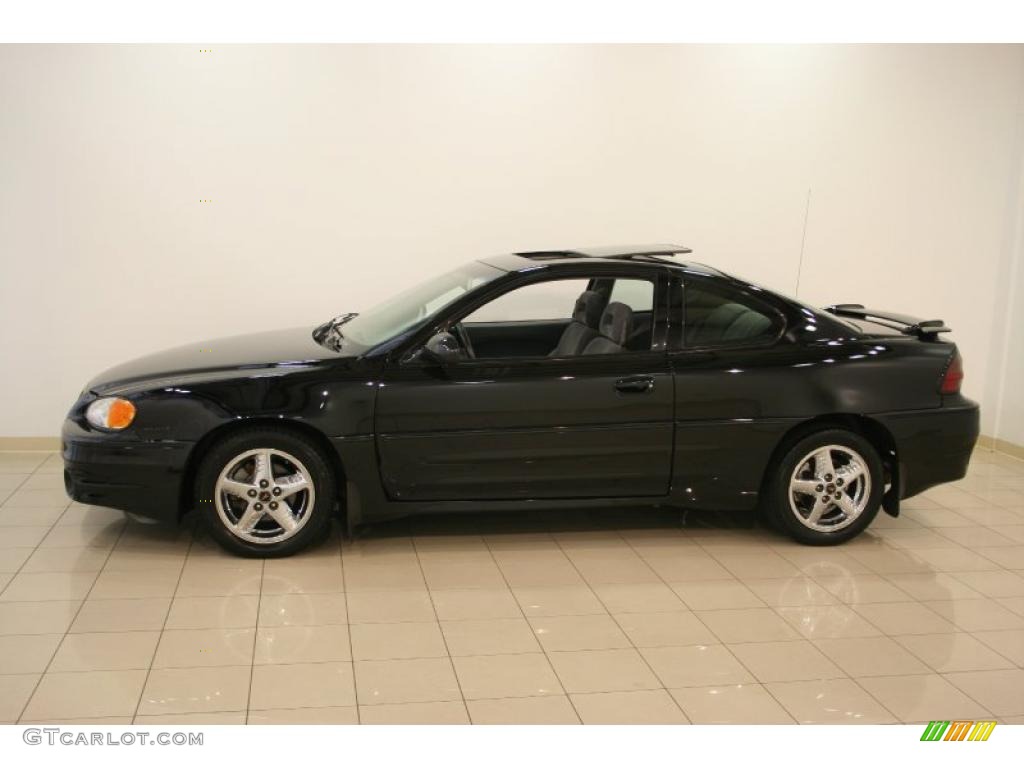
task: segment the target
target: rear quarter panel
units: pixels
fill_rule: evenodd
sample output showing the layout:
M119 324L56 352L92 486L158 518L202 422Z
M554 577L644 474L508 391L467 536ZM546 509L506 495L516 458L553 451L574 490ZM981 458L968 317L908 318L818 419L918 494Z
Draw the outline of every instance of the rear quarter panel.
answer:
M772 455L789 432L812 419L833 415L868 415L937 409L943 404L938 389L940 379L954 345L899 337L801 343L784 339L770 348L705 352L678 352L671 354L676 396L676 430L673 466L673 496L682 505L700 509L749 509L755 505Z

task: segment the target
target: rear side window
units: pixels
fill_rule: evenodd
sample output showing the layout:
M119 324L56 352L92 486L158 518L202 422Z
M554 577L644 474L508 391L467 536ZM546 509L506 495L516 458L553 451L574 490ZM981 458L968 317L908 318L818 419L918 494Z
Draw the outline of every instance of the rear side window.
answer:
M724 286L701 282L689 282L684 287L685 317L685 343L686 347L733 346L745 346L766 343L777 337L782 327L782 318L771 306L757 298Z

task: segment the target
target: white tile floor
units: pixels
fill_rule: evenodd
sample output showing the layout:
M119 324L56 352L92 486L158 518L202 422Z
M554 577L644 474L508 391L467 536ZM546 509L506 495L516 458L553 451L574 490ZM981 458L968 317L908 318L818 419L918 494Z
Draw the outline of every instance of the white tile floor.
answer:
M965 479L908 501L899 520L881 514L868 533L840 548L807 548L758 527L742 528L743 517L681 522L671 512L629 511L609 515L567 514L420 519L376 526L351 543L336 536L319 549L288 560L239 560L221 552L189 521L178 530L126 522L121 513L67 502L58 455L0 452L0 722L247 723L882 723L985 717L1024 723L1024 462L979 450Z

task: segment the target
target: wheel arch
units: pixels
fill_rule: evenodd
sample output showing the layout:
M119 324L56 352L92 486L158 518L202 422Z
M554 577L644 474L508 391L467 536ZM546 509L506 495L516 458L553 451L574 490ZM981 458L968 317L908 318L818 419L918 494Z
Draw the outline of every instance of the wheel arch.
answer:
M765 468L760 486L760 495L764 498L773 473L784 455L791 446L808 435L830 428L845 429L858 434L869 442L879 455L885 473L884 484L889 487L883 497L883 509L893 517L899 514L899 465L896 441L891 432L878 420L861 414L841 413L831 413L809 419L793 426L780 438Z
M262 417L254 417L224 423L211 430L198 441L190 452L186 462L181 485L179 505L179 518L195 507L197 495L196 480L198 469L207 452L219 441L229 436L248 429L263 427L287 431L310 440L322 453L331 468L340 508L344 508L344 503L346 484L346 474L340 457L325 434L318 429L305 422L289 419Z

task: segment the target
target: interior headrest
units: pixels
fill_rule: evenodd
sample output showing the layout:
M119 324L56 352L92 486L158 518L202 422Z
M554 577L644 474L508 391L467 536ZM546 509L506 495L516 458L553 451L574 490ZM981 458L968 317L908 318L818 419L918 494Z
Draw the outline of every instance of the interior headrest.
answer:
M607 300L602 294L596 291L587 290L580 294L576 302L573 314L573 319L593 329L597 330Z
M632 329L632 311L630 307L620 302L612 302L607 305L600 319L599 333L619 345L624 345Z

